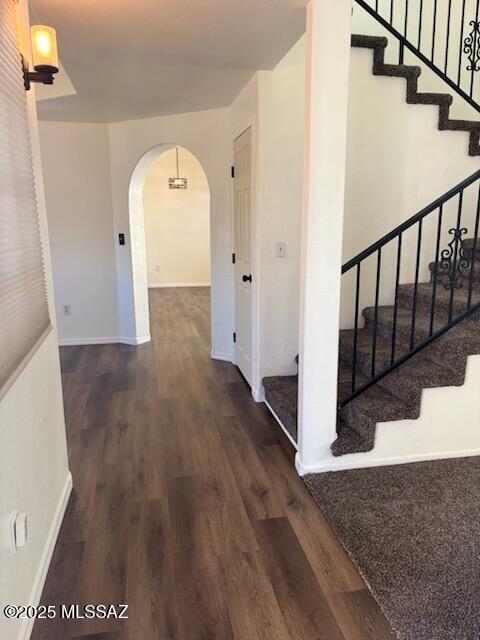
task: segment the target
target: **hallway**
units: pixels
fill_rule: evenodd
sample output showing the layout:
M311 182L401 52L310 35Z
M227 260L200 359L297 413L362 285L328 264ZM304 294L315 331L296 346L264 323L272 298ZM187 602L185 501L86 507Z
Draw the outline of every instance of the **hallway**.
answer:
M389 628L357 572L326 523L293 467L293 454L264 405L255 403L235 366L210 359L209 288L151 289L150 293L152 342L138 347L111 345L61 348L69 456L75 485L42 596L42 604L129 604L129 620L43 620L36 623L32 638L48 640L207 640L383 640L391 637Z

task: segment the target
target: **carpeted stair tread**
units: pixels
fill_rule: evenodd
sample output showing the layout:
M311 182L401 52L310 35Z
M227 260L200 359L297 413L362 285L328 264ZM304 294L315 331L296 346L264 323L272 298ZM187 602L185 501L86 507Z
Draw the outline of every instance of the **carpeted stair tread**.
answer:
M471 279L473 284L480 284L480 263L479 259L478 249L476 250L477 258L474 265L473 272L470 268L461 272L458 277L458 282L462 284L462 286L468 290L468 287ZM432 262L428 264L432 283L436 276L437 284L448 284L448 276L441 267L441 262Z
M442 282L438 281L435 290L435 314L439 313L439 317L444 320L448 320L448 315L451 299L452 303L453 318L469 309L469 302L470 300L470 307L480 302L480 291L478 287L472 287L470 297L468 282L465 282L460 289L454 289L452 298L451 289L446 289ZM414 300L416 300L416 309L423 314L430 314L431 310L434 291L433 283L418 283L415 296L415 286L412 284L399 285L399 291L398 302L402 309L413 309Z
M359 434L352 430L339 418L337 438L332 445L331 448L333 455L337 457L351 453L352 451L356 453L363 452L367 452L371 450L371 446L363 440L363 439Z
M416 419L419 414L419 406L415 406L390 393L380 385L374 385L345 406L340 409L339 416L344 426L361 438L365 445L372 449L374 445L376 423L385 422L407 419Z
M407 96L407 102L411 104L415 104L432 105L437 106L446 105L450 106L453 101L453 97L451 94L439 93L426 93L418 92L412 96Z
M369 48L373 50L373 76L404 77L407 81L406 99L409 104L437 105L439 109L438 122L438 130L464 131L470 134L468 153L472 156L480 155L480 121L449 119L450 108L454 98L449 94L418 92L418 79L421 74L421 68L417 66L388 64L384 63L385 51L388 44L388 39L382 37L366 36L354 34L351 39L352 47Z
M412 330L412 314L410 310L399 307L397 311L396 324L396 346L397 356L402 355L405 351L410 349ZM378 307L377 318L377 336L391 342L392 337L394 318L394 306ZM430 322L431 320L430 311L421 307L417 307L414 332L415 336L414 345L417 345L430 336ZM375 311L373 307L368 307L362 312L365 319L365 330L368 334L372 335L374 329L375 315ZM445 328L448 314L442 314L439 310L435 313L433 325L433 333ZM460 339L464 339L464 336L456 332L451 334L451 341L454 342ZM453 327L449 332L453 332Z
M298 376L275 376L263 378L263 383L265 394L265 399L276 414L285 428L294 440L297 441L297 418Z
M447 363L433 360L422 352L385 377L378 384L385 390L404 401L419 404L421 400L421 396L424 388L432 388L446 386L458 386L464 384L465 369L460 370L456 367L451 368ZM366 378L371 376L372 354L371 350L359 350L357 357L357 368ZM375 358L376 372L381 372L391 365L391 346L387 348L377 349Z
M480 256L480 239L478 238L468 238L464 240L464 248L471 252L475 247L476 254Z

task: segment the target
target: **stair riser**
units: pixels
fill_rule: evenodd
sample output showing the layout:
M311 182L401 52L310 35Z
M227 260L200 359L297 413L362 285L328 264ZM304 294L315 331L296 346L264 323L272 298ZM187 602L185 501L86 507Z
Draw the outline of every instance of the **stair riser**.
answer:
M448 363L443 363L427 358L423 353L416 356L415 361L406 362L395 371L384 377L378 384L392 394L407 402L415 403L420 402L423 388L431 388L464 384L465 368L449 368ZM372 370L372 354L363 353L358 355L358 370L366 377L371 378ZM375 375L376 375L390 366L391 362L386 353L381 353L376 359Z
M437 288L434 307L434 316L440 322L446 323L448 321L450 305L450 293L446 290ZM454 290L452 304L452 317L454 318L468 310L468 288L461 288L463 289ZM433 290L428 293L421 291L416 295L416 311L420 316L429 317L432 311L432 304ZM412 292L400 291L398 300L400 309L412 312L413 310L414 297ZM480 292L477 290L472 290L472 294L469 306L473 306L480 302Z
M476 264L471 278L472 284L472 288L480 288L480 262ZM470 271L467 271L457 276L457 280L462 286L462 288L468 289L470 284ZM440 266L437 269L437 274L436 278L437 286L444 286L449 284L449 278L441 271ZM431 277L429 282L433 283L435 276L434 272L435 270L434 263L429 265Z
M340 410L341 419L347 427L361 438L368 443L369 435L371 431L370 426L372 422L387 421L385 422L402 419L416 419L419 417L420 405L411 403L407 404L402 403L401 409L396 416L392 408L391 416L385 415L377 415L373 412L371 414L367 411L360 413L357 402L354 400ZM374 412L375 407L372 407Z
M476 330L480 322L480 314L477 312L470 317L463 320L458 326L462 326L466 332L470 328L468 342L464 340L463 334L454 328L448 331L425 348L425 355L430 358L443 364L448 357L453 363L469 354L480 353L480 331ZM403 327L399 327L397 333L395 357L397 359L410 352L410 331ZM387 323L379 322L377 328L377 335L387 340L391 343L391 323ZM417 344L422 339L428 337L424 330L417 333ZM373 326L371 322L367 321L365 330L372 332ZM475 335L476 341L471 337Z
M411 339L411 325L407 326L401 325L397 323L396 336L396 355L397 357L409 351ZM392 333L393 325L392 321L379 320L377 324L377 339L387 340L390 345L392 338ZM428 331L425 329L416 327L415 333L416 339L416 343L420 342L428 337ZM374 328L373 320L366 319L365 324L365 329L369 334L373 336Z

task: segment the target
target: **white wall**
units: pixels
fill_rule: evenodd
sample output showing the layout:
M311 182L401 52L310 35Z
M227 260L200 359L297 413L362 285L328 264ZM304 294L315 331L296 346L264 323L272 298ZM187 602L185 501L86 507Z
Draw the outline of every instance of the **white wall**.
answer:
M179 148L179 158L180 176L188 179L188 188L184 190L169 190L169 178L176 176L176 149L170 149L161 153L151 166L145 180L143 197L144 203L145 231L148 283L149 287L163 286L210 285L210 197L208 183L204 172L198 160L186 149Z
M301 221L303 190L304 119L305 101L305 37L302 37L271 72L258 72L259 115L258 128L258 247L261 274L260 333L260 377L297 373L295 358L298 352L300 252ZM286 242L286 256L281 258L276 257L275 250L276 242Z
M261 381L264 376L296 373L295 357L298 352L299 270L300 227L302 205L305 65L305 37L302 37L272 71L258 71L230 107L231 142L248 127L252 126L254 213L253 219L254 259L253 267L254 285L253 333L257 367L253 372L254 397L260 398ZM278 259L275 254L276 242L286 242L286 256Z
M0 403L0 610L7 604L38 604L50 557L71 486L71 479L68 466L58 352L50 257L34 97L33 92L29 96L29 108L42 242L45 257L50 312L54 328ZM25 511L28 516L29 529L27 545L14 554L10 549L9 532L9 518L14 510ZM8 620L2 615L0 619L0 637L5 639L26 638L31 625L19 620ZM26 0L20 0L19 9L24 54L28 49L28 13Z
M118 338L116 271L115 256L115 242L112 205L108 129L106 124L40 122L40 134L50 237L59 338L62 344L76 344L96 342L115 342ZM71 315L65 316L62 309L65 304L71 305Z
M211 201L211 254L212 276L212 351L215 357L232 359L233 345L233 271L231 261L232 243L231 196L231 181L230 177L231 155L228 108L215 110L116 123L109 125L111 162L113 209L116 235L121 232L127 234L127 245L123 247L116 246L119 322L121 335L142 338L148 330L148 317L145 301L134 295L132 260L129 232L129 189L131 175L140 159L152 148L165 143L177 144L189 150L200 161L209 182ZM141 264L145 262L144 252L136 236L133 240L134 254ZM139 324L135 325L134 309L136 304L141 311L136 315Z

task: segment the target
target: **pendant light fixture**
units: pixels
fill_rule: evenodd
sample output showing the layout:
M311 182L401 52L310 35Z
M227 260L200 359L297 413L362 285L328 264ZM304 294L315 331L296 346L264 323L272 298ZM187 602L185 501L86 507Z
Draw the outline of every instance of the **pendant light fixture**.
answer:
M169 189L187 189L188 187L187 178L181 178L179 172L179 149L177 145L176 150L176 177L169 178Z

